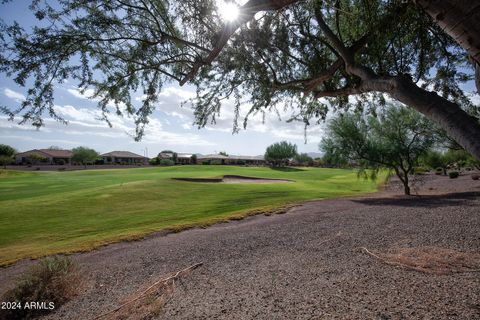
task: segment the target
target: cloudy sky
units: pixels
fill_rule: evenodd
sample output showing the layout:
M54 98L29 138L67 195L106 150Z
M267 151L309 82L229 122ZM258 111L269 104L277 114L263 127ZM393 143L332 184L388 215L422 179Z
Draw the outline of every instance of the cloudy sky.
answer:
M225 151L230 154L257 155L263 154L267 146L277 141L286 140L297 144L300 152L318 152L318 145L322 135L322 126L312 126L308 129L307 140L305 145L303 123L286 123L287 114L281 114L281 121L275 113L268 114L264 123L260 115L250 120L247 130L242 130L238 133L232 135L233 117L232 106L227 103L222 110L221 116L216 125L210 125L202 129L192 127L193 119L193 111L187 106L181 107L181 102L191 97L194 93L193 87L181 87L174 85L164 88L159 102L147 128L145 137L138 143L130 136L134 129L132 118L114 116L110 118L114 128L109 128L107 124L97 119L99 115L95 101L89 98L88 92L81 94L76 88L74 83L66 83L56 87L55 97L56 111L68 121L68 126L47 118L45 127L38 130L28 125L19 125L15 122L8 121L6 116L0 115L0 143L9 144L21 151L37 148L45 148L52 145L68 148L79 146L89 146L100 152L106 152L114 150L126 150L142 154L148 149L148 156L153 156L163 149L170 149L179 152L211 153ZM16 20L24 26L31 25L35 21L28 13L28 1L16 0L1 7L0 16L7 23ZM13 109L23 100L26 89L18 86L4 75L0 73L0 103ZM138 102L141 96L136 96Z

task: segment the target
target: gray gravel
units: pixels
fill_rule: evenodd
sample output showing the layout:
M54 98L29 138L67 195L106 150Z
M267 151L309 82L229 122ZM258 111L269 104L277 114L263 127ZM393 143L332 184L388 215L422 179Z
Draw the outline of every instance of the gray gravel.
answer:
M194 229L175 234L157 234L142 241L114 244L96 251L75 256L87 278L83 293L48 317L52 319L87 319L113 308L121 300L149 282L198 262L205 264L178 283L171 299L160 314L159 319L480 319L480 273L464 273L448 275L434 275L411 271L385 264L363 252L359 247L382 251L395 247L434 246L468 252L480 252L480 181L473 181L467 175L451 181L448 177L428 176L419 193L428 195L417 197L394 196L395 187L368 198L347 199L310 202L281 215L251 217L245 220L216 225L206 229ZM25 261L0 271L0 292L10 285L13 277L33 262ZM456 192L452 194L438 196L441 192Z

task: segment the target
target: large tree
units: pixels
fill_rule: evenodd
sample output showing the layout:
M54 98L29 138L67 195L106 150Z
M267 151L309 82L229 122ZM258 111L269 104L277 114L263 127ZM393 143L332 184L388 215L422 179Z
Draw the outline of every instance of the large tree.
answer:
M78 163L83 164L86 169L87 164L92 164L97 160L99 156L98 152L90 148L86 147L77 147L72 149L72 157L71 161L74 163Z
M6 165L10 164L13 162L13 158L16 152L16 150L12 147L8 145L2 144L0 144L0 165L4 165L4 169L6 169Z
M394 0L324 0L249 0L240 9L239 18L232 22L222 21L214 0L86 0L74 1L60 0L55 8L42 1L33 1L32 8L41 25L33 30L24 30L19 24L1 25L2 43L0 69L10 75L22 86L33 77L33 84L19 110L4 106L3 111L12 117L19 116L37 126L42 126L44 112L63 120L56 115L53 100L54 83L71 78L78 80L81 91L92 88L107 121L109 112L125 113L134 114L137 125L137 137L140 138L163 85L172 81L180 84L191 83L197 87L197 97L193 100L196 123L200 127L216 119L223 101L230 98L234 100L235 113L239 114L240 105L247 103L252 107L245 119L244 126L249 115L281 106L293 107L292 120L303 121L306 126L313 121L324 119L329 109L340 110L349 107L368 108L385 102L386 97L391 97L421 112L441 127L464 148L480 159L480 123L474 115L478 114L478 107L472 105L461 88L462 83L473 79L473 69L465 50L472 56L476 42L469 46L462 42L463 37L446 32L439 21L464 27L476 13L454 22L438 15L431 17L432 7L424 5L436 1L419 1L413 2ZM144 94L143 102L139 107L132 104L131 93L142 89ZM462 0L460 7L464 10L468 5ZM445 18L454 12L443 10ZM445 1L455 6L455 0ZM470 57L476 62L478 55ZM235 120L234 131L239 128Z
M400 107L392 106L383 111L377 116L366 116L360 113L346 113L333 119L328 125L327 137L322 140L321 147L324 152L332 154L339 158L347 159L353 161L363 169L376 169L387 168L393 170L404 186L405 195L410 195L410 177L420 157L427 154L437 141L437 131L430 121L413 110Z
M270 162L274 167L279 166L283 166L287 164L290 159L294 158L297 154L297 146L286 141L280 141L282 142L275 143L267 147L264 157L266 161Z

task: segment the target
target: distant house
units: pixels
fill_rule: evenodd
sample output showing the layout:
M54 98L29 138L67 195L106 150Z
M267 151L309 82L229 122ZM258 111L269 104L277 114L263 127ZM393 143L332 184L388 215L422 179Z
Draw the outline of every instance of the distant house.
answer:
M114 151L106 153L100 155L102 158L105 164L148 164L148 158L128 151Z
M266 160L261 156L252 156L230 155L227 156L219 154L213 154L209 155L204 155L198 156L197 161L200 164L213 164L234 165L264 165Z
M34 149L25 152L19 153L15 155L15 163L19 164L70 164L73 153L69 150L42 149Z
M161 160L163 159L174 160L174 156L176 153L176 163L174 164L193 164L192 159L193 154L187 153L182 153L166 152L162 152L158 154L158 158Z

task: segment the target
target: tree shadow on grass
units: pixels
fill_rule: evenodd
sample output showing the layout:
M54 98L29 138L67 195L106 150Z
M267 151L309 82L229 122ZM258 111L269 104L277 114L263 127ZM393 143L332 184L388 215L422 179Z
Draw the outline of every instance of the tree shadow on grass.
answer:
M270 167L272 170L284 172L294 172L307 171L304 169L289 167Z
M439 195L429 195L393 198L372 198L352 200L354 202L369 205L411 207L424 207L428 208L449 207L460 206L477 207L479 203L474 200L480 200L480 192L461 192L459 193L454 193Z

